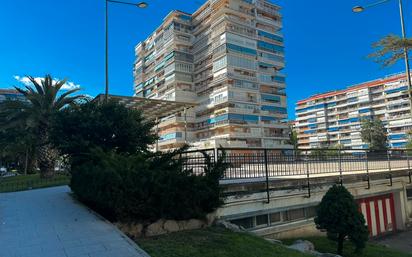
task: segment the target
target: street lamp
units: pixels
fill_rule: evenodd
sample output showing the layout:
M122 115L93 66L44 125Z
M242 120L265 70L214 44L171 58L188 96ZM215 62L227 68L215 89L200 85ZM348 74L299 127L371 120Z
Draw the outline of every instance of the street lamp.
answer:
M408 85L408 94L410 103L411 113L411 117L412 115L412 102L411 91L412 87L410 73L410 69L408 53L408 49L405 45L404 48L404 56L405 64L406 74ZM400 21L401 25L402 35L402 39L406 40L406 35L404 22L403 5L402 0L398 0L399 4ZM360 6L356 6L352 8L352 12L358 13L362 12L366 9L391 1L392 0L384 0L366 6L364 7Z
M148 3L144 2L132 3L119 1L113 0L105 0L105 100L107 103L109 92L109 76L108 51L108 4L111 3L121 4L134 6L140 8L146 8L148 5Z

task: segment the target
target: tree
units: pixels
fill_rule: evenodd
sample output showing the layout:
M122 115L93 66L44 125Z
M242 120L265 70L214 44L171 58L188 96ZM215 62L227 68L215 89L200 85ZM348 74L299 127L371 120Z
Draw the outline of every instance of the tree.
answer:
M394 64L398 61L404 58L404 54L405 48L408 52L412 47L412 39L407 39L409 38L404 39L396 35L388 35L372 45L376 50L375 52L369 55L369 57L374 58L376 62L380 63L384 66L390 66Z
M410 154L412 149L412 130L408 130L406 134L407 134L407 138L408 140L406 145L406 149L408 149L408 153Z
M337 254L342 255L344 240L348 238L355 246L355 251L359 253L362 251L366 244L369 235L364 217L359 211L358 206L354 198L345 187L339 185L335 185L331 188L330 188L323 198L317 209L317 216L315 220L316 227L321 230L326 230L328 238L337 242Z
M110 101L106 103L88 102L67 108L55 115L51 135L53 143L63 155L69 156L71 164L74 162L79 163L87 160L91 150L98 148L105 152L112 151L116 153L132 154L147 151L148 145L153 144L157 138L152 129L155 123L149 121L145 121L142 116L140 111L125 106L114 101Z
M19 128L24 128L28 133L32 133L36 136L35 149L37 158L37 162L42 179L54 176L54 169L55 161L58 156L57 152L50 141L50 129L53 116L69 105L74 103L77 100L85 97L81 95L72 96L72 94L79 90L78 88L69 90L60 94L60 90L66 82L66 80L54 81L50 75L46 75L40 82L30 76L28 78L34 87L26 85L25 89L15 87L15 89L25 97L26 101L7 100L0 105L0 116L4 118L0 124L3 131L8 129Z
M298 149L298 142L297 131L292 128L290 128L289 139L287 140L287 144L289 144L293 146L295 151L296 150Z
M4 161L9 164L16 164L19 172L26 174L35 172L34 166L35 160L35 135L26 130L22 127L17 127L19 128L8 129L0 132L0 158Z
M372 152L378 151L387 150L387 139L386 130L381 120L377 119L374 119L370 120L366 119L361 121L361 137L363 141L363 142L368 143L369 147L369 150Z

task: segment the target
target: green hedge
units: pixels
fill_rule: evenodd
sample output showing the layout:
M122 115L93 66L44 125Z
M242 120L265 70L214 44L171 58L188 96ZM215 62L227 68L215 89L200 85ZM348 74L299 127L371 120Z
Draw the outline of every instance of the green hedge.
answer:
M89 161L72 168L72 174L71 187L79 199L112 221L133 221L140 220L153 221L160 218L181 220L192 218L202 218L208 213L212 212L221 205L219 180L227 166L222 159L215 163L210 162L210 158L205 155L209 161L203 176L195 176L191 170L183 170L181 160L177 159L178 152L163 154L140 153L132 155L125 155L111 152L109 153L94 149L91 154Z

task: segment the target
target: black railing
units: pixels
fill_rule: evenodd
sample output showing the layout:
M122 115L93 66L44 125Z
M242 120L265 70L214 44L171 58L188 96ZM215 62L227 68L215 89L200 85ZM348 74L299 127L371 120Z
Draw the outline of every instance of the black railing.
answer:
M187 169L192 169L195 174L201 174L206 164L206 159L202 152L207 153L210 157L211 161L215 161L218 158L224 158L224 161L230 164L221 180L255 179L258 178L297 178L327 176L329 174L339 175L341 177L346 174L358 174L374 172L390 172L393 170L405 169L410 171L411 163L412 150L389 150L372 152L364 150L339 150L323 149L301 150L267 149L252 149L238 148L236 149L209 149L202 151L191 151L183 154L184 166Z
M185 169L191 169L196 175L202 175L206 166L208 157L212 163L219 158L230 165L222 176L221 182L225 184L262 182L266 183L266 189L269 202L269 184L271 180L302 179L306 179L307 192L310 197L311 191L311 180L316 178L337 177L337 183L344 184L344 175L360 175L367 183L367 189L371 188L370 175L378 173L385 174L389 185L393 185L393 171L403 171L404 176L409 176L409 183L412 183L412 175L411 170L412 160L412 150L407 150L393 149L381 151L354 150L326 149L296 150L274 149L262 149L232 148L230 149L209 149L202 151L192 151L182 154L183 165Z
M239 148L235 149L209 149L202 151L191 151L183 154L184 164L185 168L189 169L193 169L196 174L201 174L206 163L206 159L202 152L207 153L213 162L218 158L224 158L224 161L230 164L221 180L260 178L266 177L266 173L269 177L293 177L306 176L308 173L313 176L331 173L346 173L386 171L390 171L396 169L411 169L412 150L390 150L370 152L363 150L337 150L325 149L303 150L265 149L252 149Z

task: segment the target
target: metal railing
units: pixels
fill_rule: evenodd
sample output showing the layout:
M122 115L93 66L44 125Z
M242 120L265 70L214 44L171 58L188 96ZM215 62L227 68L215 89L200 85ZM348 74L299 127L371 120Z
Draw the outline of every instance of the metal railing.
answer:
M41 178L38 176L24 176L22 175L14 177L0 178L0 193L12 192L29 190L33 189L51 187L55 186L68 185L71 177L68 175L62 175L58 174L51 178Z
M204 153L208 154L212 163L221 157L229 166L221 177L221 182L226 184L235 183L242 183L265 182L269 200L269 180L306 179L308 194L310 197L311 180L316 178L337 177L337 183L343 184L345 175L361 175L364 181L367 181L367 189L371 188L370 177L371 173L383 173L388 180L391 186L393 182L393 171L404 171L405 176L409 176L409 183L412 183L412 174L411 170L412 160L412 150L392 149L381 151L326 149L296 150L274 149L262 149L233 148L229 149L209 149L202 151L193 151L187 152L182 155L183 164L184 168L192 170L194 174L201 175L207 163Z
M261 149L234 148L229 149L210 149L185 152L182 156L185 169L193 169L194 173L201 174L206 163L205 157L203 152L209 155L212 161L216 161L219 158L224 158L224 161L231 164L221 179L224 180L258 178L266 177L266 173L269 177L296 177L309 175L325 175L335 173L349 174L359 172L365 172L390 171L393 169L411 169L412 150L403 150L395 149L371 152L364 150L314 149L310 150Z

